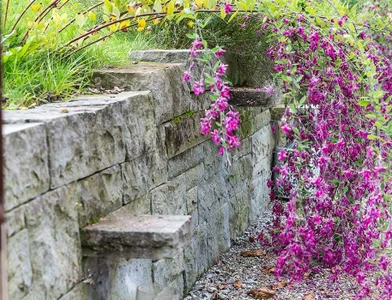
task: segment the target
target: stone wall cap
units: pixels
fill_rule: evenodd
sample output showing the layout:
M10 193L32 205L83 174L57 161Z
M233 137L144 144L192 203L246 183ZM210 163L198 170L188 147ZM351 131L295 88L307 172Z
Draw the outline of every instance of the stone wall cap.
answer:
M82 232L83 235L82 242L87 251L85 251L85 255L108 256L119 256L131 258L142 258L153 259L170 258L176 255L187 242L190 234L191 216L165 215L149 215L133 216L129 214L115 214L102 219L97 223L85 227Z
M43 122L48 122L54 119L65 117L76 114L87 113L93 113L115 103L129 100L133 97L141 96L146 96L150 94L150 91L132 91L130 92L123 92L116 94L102 94L79 96L66 102L58 102L41 105L31 109L21 110L5 110L3 113L3 123L6 124L30 123Z

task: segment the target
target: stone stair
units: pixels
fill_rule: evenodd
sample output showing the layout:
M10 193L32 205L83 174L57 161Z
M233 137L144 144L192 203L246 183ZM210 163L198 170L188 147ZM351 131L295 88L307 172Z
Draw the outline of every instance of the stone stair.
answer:
M112 256L116 257L148 259L156 260L173 258L180 253L185 245L189 243L190 234L191 216L161 215L148 215L134 216L127 214L115 214L102 219L97 223L85 227L82 232L82 244L84 248L84 255L102 256L107 258Z

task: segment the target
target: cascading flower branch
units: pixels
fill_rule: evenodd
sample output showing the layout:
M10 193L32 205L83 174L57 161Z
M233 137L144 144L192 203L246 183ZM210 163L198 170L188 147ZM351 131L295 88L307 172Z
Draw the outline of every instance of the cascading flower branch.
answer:
M270 190L274 216L270 236L260 234L259 241L274 247L278 253L276 277L286 276L293 280L301 280L308 271L317 272L322 267L332 268L332 279L343 273L355 276L360 286L356 299L392 299L392 94L392 67L389 42L392 35L392 14L378 13L375 5L361 12L354 8L350 9L337 0L321 1L299 1L267 0L258 2L253 1L221 2L221 16L225 18L226 14L253 13L260 18L260 36L268 37L270 44L267 54L275 63L275 81L280 82L287 107L280 127L290 146L280 151L278 158L281 163L273 169L278 174L277 183L289 197L288 203L284 203ZM206 42L195 34L190 54L192 62L183 79L191 83L196 96L210 90L211 106L201 120L201 133L210 137L219 147L220 155L239 146L241 142L235 132L240 123L239 114L228 104L230 89L224 79L227 68L219 59L225 51L218 47L208 51ZM205 63L204 72L196 81L192 77L198 61ZM246 23L240 27L246 29Z
M240 138L235 132L239 128L240 122L240 114L229 103L229 99L231 98L229 85L225 80L225 76L228 66L220 60L226 51L220 47L215 47L213 50L206 47L206 41L201 40L199 36L195 34L190 53L191 61L189 66L189 70L184 73L183 80L192 84L192 90L195 95L203 95L205 91L209 91L209 96L211 100L211 106L205 111L205 115L200 121L201 130L200 131L203 135L211 137L212 141L219 147L218 154L223 155L226 151L230 152L235 148L240 147ZM191 74L201 65L197 62L204 62L203 71L199 78L195 80Z
M321 20L302 12L287 14L280 23L264 15L263 30L269 30L270 37L275 37L267 54L276 62L274 70L281 81L288 104L283 119L281 129L292 147L281 150L278 157L282 164L274 168L279 175L277 182L290 197L286 206L278 199L273 199L274 225L270 240L266 240L264 235L260 235L261 242L275 245L278 255L276 276L288 275L295 280L301 280L307 271L317 272L321 266L332 268L333 277L343 272L356 276L361 288L355 298L392 299L392 208L391 152L392 142L390 134L392 95L392 63L384 54L385 48L374 41L366 24L355 24L347 15L334 19Z

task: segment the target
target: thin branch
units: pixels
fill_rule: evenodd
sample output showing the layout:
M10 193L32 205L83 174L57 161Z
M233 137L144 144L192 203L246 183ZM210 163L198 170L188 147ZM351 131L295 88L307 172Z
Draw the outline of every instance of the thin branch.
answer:
M34 24L42 20L50 11L53 7L55 7L60 0L53 0L36 18L33 23ZM23 37L21 42L23 43L27 37L29 33L32 28L31 26L26 32L24 36Z
M91 34L99 31L102 29L121 22L138 18L149 16L158 16L167 15L167 13L165 12L151 12L153 13L148 13L142 14L135 16L136 15L129 16L112 21L92 29L81 35L71 40L62 47L60 49L64 48L77 41ZM202 12L215 13L220 13L220 10L211 10L201 9L203 10L198 10L194 12L197 13ZM184 10L177 10L172 13L176 14L180 13ZM247 12L249 11L238 10L238 12Z
M60 0L53 0L52 3L49 4L40 15L41 16L38 16L37 20L38 22L42 21L53 8L55 8Z
M8 13L9 8L10 0L7 0L5 12L4 21L4 27L5 29L7 19Z
M115 20L94 28L94 27L88 31L76 37L65 44L58 49L54 50L54 52L60 51L61 50L67 47L73 43L79 40L89 36L94 33L98 32L102 29L121 22L138 18L146 17L151 16L157 17L167 15L167 13L165 12L151 12L153 13L149 13L141 14L136 16L134 15L125 17L125 18ZM202 9L195 11L195 13L220 13L220 10L213 10ZM254 11L241 10L237 10L232 12L252 12ZM177 10L172 13L176 14L180 13L184 10Z
M92 6L83 12L81 13L84 15L90 11L94 9L99 6L100 6L105 2L101 2L99 3L98 3ZM74 18L68 22L63 28L58 31L58 33L60 33L70 26L74 21L75 23L76 18Z
M27 11L33 4L36 0L32 0L26 7L19 16L12 28L10 32L13 32L15 29L17 25Z
M124 31L128 29L137 25L137 23L133 23L133 24L127 26L116 31L110 33L94 41L90 42L90 43L76 49L72 52L66 55L64 58L65 59L78 52L94 44L100 42L98 41L104 40L108 38L114 34L120 31ZM147 20L146 21L148 22L158 18L159 17L155 17Z
M44 30L44 32L47 30L50 25L50 23L53 19L53 15L49 20L48 24L47 25ZM65 1L58 9L60 10L71 0L65 0Z

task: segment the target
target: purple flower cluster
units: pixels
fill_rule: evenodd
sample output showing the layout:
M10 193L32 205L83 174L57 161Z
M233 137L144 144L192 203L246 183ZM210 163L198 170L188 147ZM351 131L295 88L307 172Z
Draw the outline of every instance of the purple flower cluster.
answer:
M279 254L276 271L278 277L286 275L295 280L301 280L308 270L315 272L322 266L332 268L332 276L337 276L342 272L356 276L361 287L356 299L362 299L376 295L377 299L392 299L392 258L390 252L392 248L392 182L390 174L390 165L392 141L390 136L380 131L380 118L388 125L391 118L384 108L392 106L392 64L382 52L386 49L372 40L370 33L358 35L359 40L366 38L365 63L359 59L353 64L353 59L361 54L354 44L342 42L341 36L347 35L345 24L350 21L346 15L333 24L334 30L324 30L313 25L304 16L293 13L290 21L276 22L267 19L261 28L268 29L275 41L267 53L272 60L277 61L274 70L283 80L283 91L299 100L304 94L307 100L300 106L297 101L291 104L284 114L281 130L293 148L289 151L282 148L277 157L283 163L274 169L280 175L276 182L290 198L286 206L276 199L273 189L271 193L274 216L271 238L267 241L263 233L259 241L275 246ZM383 94L376 104L360 104L361 99L369 97L375 89ZM370 81L359 71L367 68L370 63L374 65L375 73Z
M213 72L213 82L210 86L210 91L216 100L211 105L209 109L205 113L205 117L201 119L201 133L208 136L211 136L213 142L220 147L218 152L221 156L226 151L224 150L232 151L233 148L238 148L240 145L240 138L235 133L240 124L240 114L227 103L231 96L229 87L223 79L228 66L224 64L219 64ZM212 124L218 124L216 129L212 131Z
M240 123L240 115L228 102L231 97L229 85L224 79L229 66L220 62L220 58L224 55L225 50L221 48L217 48L213 50L203 49L203 54L212 58L210 59L219 62L213 67L205 68L205 72L199 80L194 80L192 84L192 90L195 95L201 95L206 91L210 91L210 98L213 100L210 107L205 112L205 117L201 118L200 123L200 131L203 135L210 136L213 142L219 147L218 154L221 155L226 151L230 151L240 146L240 138L236 133ZM195 58L202 52L198 51L203 48L203 44L200 38L197 36L192 45L190 52L191 58ZM196 65L193 61L190 65L190 70L184 73L183 80L188 83L191 83L193 78L191 72L192 68ZM225 8L229 13L231 8L230 3L226 3ZM213 78L206 85L205 77Z

